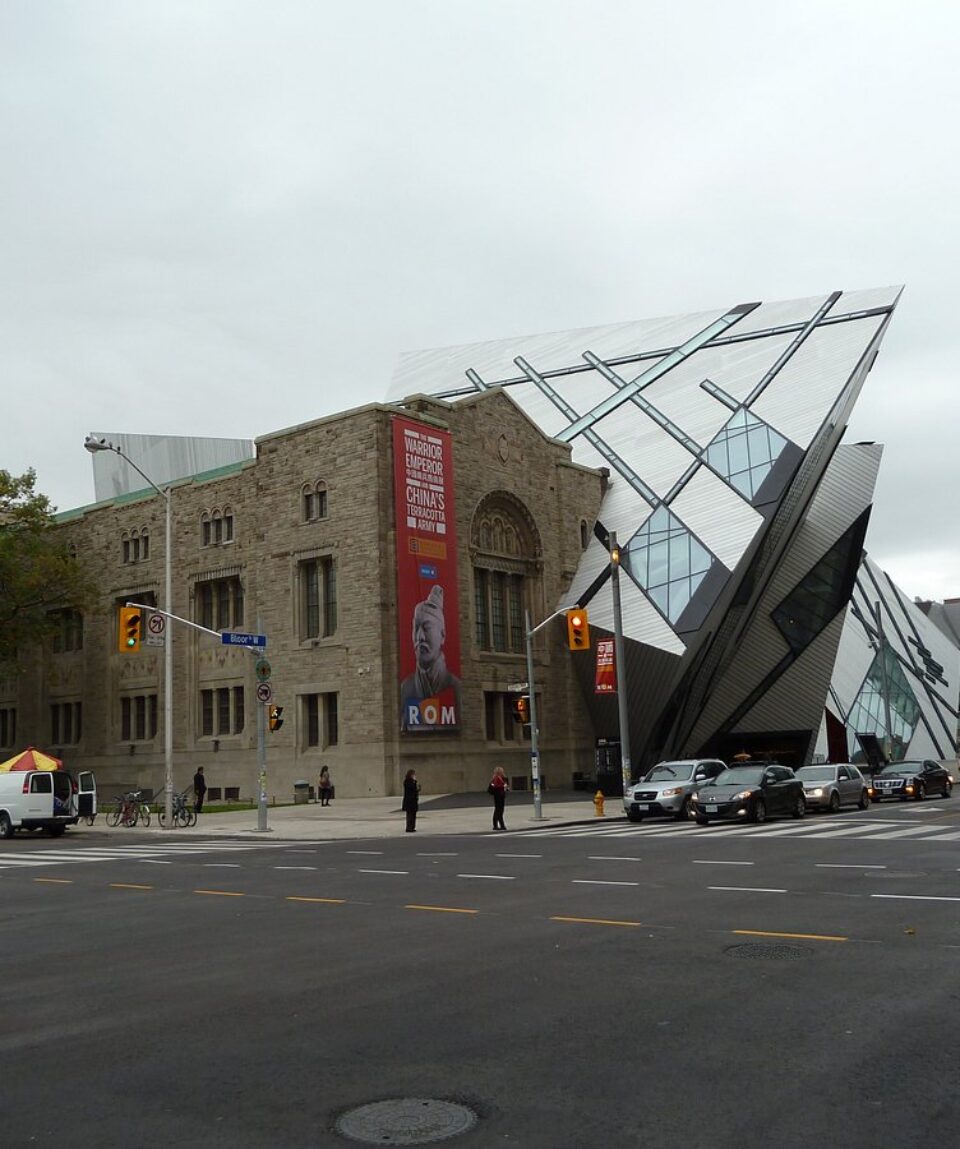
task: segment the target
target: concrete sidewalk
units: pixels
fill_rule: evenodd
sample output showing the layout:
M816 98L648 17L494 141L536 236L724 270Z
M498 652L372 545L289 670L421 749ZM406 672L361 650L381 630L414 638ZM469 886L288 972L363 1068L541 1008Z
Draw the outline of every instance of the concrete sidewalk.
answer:
M155 815L149 830L107 827L102 812L91 829L82 823L70 832L104 832L119 838L133 833L168 834L180 838L199 834L221 837L255 837L283 840L327 840L389 838L405 834L405 816L400 808L400 797L336 799L326 808L315 803L268 808L267 833L257 831L257 810L202 814L195 827L168 832L160 829ZM597 819L591 794L561 791L544 794L541 804L542 820L535 820L532 793L509 794L504 818L509 831L584 822L601 823L623 819L622 802L617 798L606 799L606 817ZM492 832L492 799L486 794L455 794L421 797L416 832L424 836L435 836Z

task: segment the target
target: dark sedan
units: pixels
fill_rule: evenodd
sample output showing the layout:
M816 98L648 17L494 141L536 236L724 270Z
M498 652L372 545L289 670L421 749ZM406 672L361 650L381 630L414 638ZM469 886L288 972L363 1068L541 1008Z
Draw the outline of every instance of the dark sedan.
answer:
M950 798L954 779L938 762L931 760L914 760L886 764L872 777L869 789L870 798L875 802L888 798L922 800L929 794L938 794L945 798Z
M802 819L806 810L803 784L789 768L772 763L752 763L747 765L728 768L711 783L702 787L691 799L693 815L698 824L705 825L715 819L741 821L764 822L770 816L787 815Z

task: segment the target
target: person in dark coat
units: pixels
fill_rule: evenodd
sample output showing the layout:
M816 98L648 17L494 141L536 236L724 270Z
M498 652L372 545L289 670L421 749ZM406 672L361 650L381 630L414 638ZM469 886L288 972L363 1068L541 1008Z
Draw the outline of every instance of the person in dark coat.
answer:
M194 776L193 785L195 798L194 807L195 813L199 814L202 810L207 787L203 772L204 768L200 766Z
M321 770L319 781L319 794L321 806L329 806L330 804L332 789L332 783L328 768L325 764Z
M419 800L420 786L416 778L416 772L411 768L405 776L402 808L406 815L406 832L415 832Z
M505 830L504 817L505 799L509 786L502 767L497 766L487 789L494 799L493 825L494 831Z

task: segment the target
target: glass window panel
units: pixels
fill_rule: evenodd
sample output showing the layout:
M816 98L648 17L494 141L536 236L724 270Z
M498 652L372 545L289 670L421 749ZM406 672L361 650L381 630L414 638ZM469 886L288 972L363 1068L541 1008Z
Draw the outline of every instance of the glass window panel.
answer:
M649 586L657 586L668 581L669 577L668 561L669 557L669 551L667 542L661 542L648 548L647 582Z
M691 582L688 578L669 583L669 607L667 614L671 622L675 622L689 602L692 593Z
M233 733L239 733L243 731L245 724L244 686L238 686L233 688Z
M339 729L338 694L331 692L326 695L326 718L327 732L326 745L331 746L339 745Z
M315 694L305 695L306 740L309 747L320 746L320 718L319 695Z
M692 541L688 535L677 539L671 543L669 557L669 576L672 581L689 575L691 566L690 555Z

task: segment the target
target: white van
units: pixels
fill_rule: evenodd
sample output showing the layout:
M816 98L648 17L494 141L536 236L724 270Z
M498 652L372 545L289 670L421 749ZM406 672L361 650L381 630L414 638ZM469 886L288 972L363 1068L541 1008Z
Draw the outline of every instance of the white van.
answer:
M52 836L62 835L68 825L75 825L78 820L77 784L67 771L0 772L0 839L10 839L16 829L47 829Z

